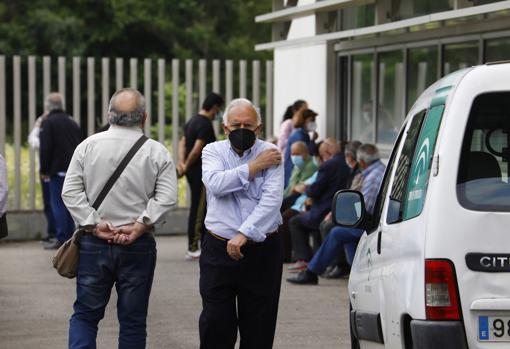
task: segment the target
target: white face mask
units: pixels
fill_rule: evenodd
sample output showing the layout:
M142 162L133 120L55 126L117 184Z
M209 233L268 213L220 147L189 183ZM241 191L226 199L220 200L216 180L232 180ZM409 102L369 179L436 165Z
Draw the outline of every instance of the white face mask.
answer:
M315 132L317 128L317 126L316 122L312 121L308 123L307 123L306 127L307 131L311 132Z

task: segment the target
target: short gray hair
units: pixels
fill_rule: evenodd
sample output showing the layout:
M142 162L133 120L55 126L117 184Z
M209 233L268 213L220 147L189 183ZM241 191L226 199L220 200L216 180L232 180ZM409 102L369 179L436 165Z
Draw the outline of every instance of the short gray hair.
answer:
M361 142L357 141L351 141L351 142L346 143L344 152L345 156L349 155L350 156L355 160L357 160L357 154L358 150L361 145Z
M364 144L359 147L357 154L358 161L363 161L368 165L370 165L380 159L378 148L375 145L371 144Z
M138 125L142 123L146 109L146 104L144 96L137 90L133 88L124 88L119 90L114 93L110 100L108 112L109 121L110 125L127 126L129 127ZM118 111L116 103L116 97L121 94L126 92L134 95L137 99L136 107L132 110L128 111Z
M51 92L45 99L44 105L46 111L50 112L58 110L64 110L63 105L63 99L62 97L59 93L55 92Z
M262 120L259 109L249 100L244 98L239 98L231 101L226 108L224 113L223 116L223 124L226 125L228 124L228 116L231 110L232 109L237 106L248 106L252 107L256 111L257 119L257 125L261 125L262 124Z

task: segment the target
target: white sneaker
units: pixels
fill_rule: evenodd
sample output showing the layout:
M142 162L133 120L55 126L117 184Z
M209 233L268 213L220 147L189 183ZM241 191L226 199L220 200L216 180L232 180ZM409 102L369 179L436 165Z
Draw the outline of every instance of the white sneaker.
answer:
M185 255L185 259L188 260L197 260L199 259L201 254L201 250L200 249L198 250L193 252L191 251L187 251Z

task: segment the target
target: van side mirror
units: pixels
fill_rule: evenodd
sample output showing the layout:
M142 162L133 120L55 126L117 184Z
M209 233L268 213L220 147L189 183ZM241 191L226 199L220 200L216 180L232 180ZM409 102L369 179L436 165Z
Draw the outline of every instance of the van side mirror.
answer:
M358 227L364 221L367 214L363 196L360 192L351 190L341 190L334 195L332 209L333 220L335 224L345 227L352 228Z

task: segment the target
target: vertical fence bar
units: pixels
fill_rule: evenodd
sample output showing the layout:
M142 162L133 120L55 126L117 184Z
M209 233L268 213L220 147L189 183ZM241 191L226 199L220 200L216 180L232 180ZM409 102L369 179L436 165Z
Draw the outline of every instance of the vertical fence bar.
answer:
M178 160L178 156L179 128L179 59L173 59L172 62L172 148L175 164Z
M138 74L137 70L138 60L135 58L131 58L130 61L130 87L133 88L137 89L138 83Z
M80 67L80 57L73 57L73 116L75 121L80 125L81 121L81 111L80 107L81 103L81 90Z
M186 120L189 120L192 116L193 110L192 112L193 96L193 62L190 58L185 61L185 71L186 99L186 115L185 113Z
M220 94L221 94L220 85L221 87L220 68L221 70L220 60L214 59L212 65L213 63L213 92Z
M198 109L201 109L201 104L204 100L206 96L206 92L207 80L206 76L207 72L207 61L204 59L200 59L199 62L199 104Z
M252 63L252 102L253 102L255 106L260 107L260 61L256 60L255 59Z
M123 80L123 59L121 58L116 58L115 62L116 66L116 90L121 90L119 89L123 88L124 83Z
M20 210L21 206L21 130L21 66L20 56L13 56L13 98L14 120L14 137L15 159L15 167L14 206L16 210Z
M5 156L6 127L6 105L5 72L5 56L0 54L0 154Z
M28 101L29 109L28 118L29 116L28 130L29 132L33 129L36 117L36 56L29 56L28 61L28 90L29 94ZM36 177L35 164L35 150L30 146L29 161L29 206L31 210L35 210L35 181Z
M246 86L247 76L247 64L246 60L240 60L239 65L239 97L244 98L248 97L247 96Z
M58 92L61 94L62 98L62 102L64 110L66 110L66 58L64 57L58 57Z
M145 134L149 139L151 136L151 130L150 128L152 124L151 107L152 103L151 74L151 63L152 63L151 59L146 58L144 61L144 94L146 101L146 105L147 119L144 126L145 130Z
M94 79L95 61L93 57L88 57L87 60L87 135L89 136L94 133L95 125L95 83Z
M233 98L233 61L231 60L227 60L226 63L226 70L225 75L226 73L225 81L226 85L225 100L226 104L230 103L230 102Z
M51 58L48 56L44 56L43 59L43 102L47 95L48 96L51 91Z
M266 61L266 113L265 117L266 121L266 137L271 137L273 134L273 61Z
M220 60L215 59L217 60L213 60L213 92L220 94L221 94L220 81ZM213 121L213 126L216 136L218 136L220 131L220 121L216 120Z
M163 144L165 139L165 59L158 59L158 141Z
M106 125L108 121L108 108L110 91L109 72L109 58L102 58L102 102L101 106L102 120L102 126Z

